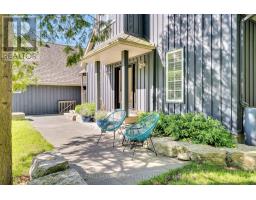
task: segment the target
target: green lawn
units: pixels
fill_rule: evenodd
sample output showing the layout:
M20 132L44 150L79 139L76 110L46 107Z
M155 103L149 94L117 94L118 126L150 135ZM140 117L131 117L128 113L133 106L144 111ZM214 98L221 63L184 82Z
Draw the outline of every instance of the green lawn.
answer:
M53 146L46 141L41 135L41 134L32 127L29 121L23 120L19 120L21 121L12 121L12 141L13 169L13 180L14 184L15 184L26 181L33 156L45 151L52 150Z
M184 167L175 170L171 170L168 172L148 180L143 181L139 184L146 185L196 185L217 184L215 185L222 184L232 184L236 185L241 184L256 184L256 172L251 172L235 169L225 168L220 166L216 166L203 164L197 164L193 163Z

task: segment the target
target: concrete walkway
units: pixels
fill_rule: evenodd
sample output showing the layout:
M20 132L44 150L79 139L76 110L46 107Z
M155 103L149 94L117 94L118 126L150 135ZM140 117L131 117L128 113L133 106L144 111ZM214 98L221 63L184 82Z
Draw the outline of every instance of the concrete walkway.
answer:
M100 185L127 184L136 184L140 181L162 173L175 168L181 167L187 163L175 159L159 156L156 157L155 154L148 150L140 148L136 151L134 159L132 157L132 151L128 148L124 153L119 141L116 142L116 148L112 147L112 141L113 134L111 133L105 134L98 146L96 143L100 133L99 129L95 126L71 121L60 115L52 115L50 116L33 116L29 117L33 126L40 131L42 135L62 153L65 158L69 160L73 167L77 169L89 185L90 184Z

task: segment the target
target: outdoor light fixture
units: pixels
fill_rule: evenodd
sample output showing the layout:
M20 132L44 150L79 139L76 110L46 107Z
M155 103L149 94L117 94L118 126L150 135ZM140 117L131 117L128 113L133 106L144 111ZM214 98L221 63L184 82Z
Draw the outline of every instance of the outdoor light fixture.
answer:
M87 82L87 64L85 64L84 69L80 72L82 80L82 84L83 90L86 90Z
M146 65L144 57L143 59L140 59L138 64L139 68L140 69L144 68Z
M86 90L87 82L87 73L83 73L82 80L83 85L82 83L82 85L84 90Z

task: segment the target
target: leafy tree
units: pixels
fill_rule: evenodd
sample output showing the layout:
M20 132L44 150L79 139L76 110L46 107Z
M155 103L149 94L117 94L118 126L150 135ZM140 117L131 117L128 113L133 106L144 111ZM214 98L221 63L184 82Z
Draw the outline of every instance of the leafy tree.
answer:
M33 62L34 63L26 63L20 60L16 59L12 61L12 90L13 92L18 91L25 91L27 87L29 85L37 83L37 77L34 76L34 69L36 68L37 64Z
M84 53L84 47L91 36L94 42L105 40L108 37L110 28L110 21L102 22L104 21L98 21L94 16L88 15L38 15L39 21L39 28L41 32L40 37L40 45L42 45L46 42L54 42L60 40L66 43L65 51L67 55L67 66L71 66L81 61ZM24 90L29 83L34 80L31 79L35 65L26 63L25 62L14 59L11 62L4 60L0 57L0 123L0 160L1 158L0 167L0 184L12 184L12 156L11 147L12 149L11 140L11 116L12 94L12 90ZM2 30L3 26L2 21L3 15L0 15L0 41L2 41ZM0 42L0 55L2 55L3 48L2 46L2 42ZM24 20L29 20L29 15L22 15ZM34 39L38 38L37 32L34 35L26 37L34 37ZM12 75L12 65L13 67L13 78ZM12 88L12 80L14 84Z
M66 46L64 50L67 55L67 61L66 65L71 66L81 61L84 54L84 49L88 41L91 37L93 42L103 41L108 38L111 28L111 20L105 21L96 19L93 15L82 15L72 14L70 15L39 15L38 18L40 22L39 28L41 33L40 38L41 44L46 41L47 42L55 42L56 40L60 40L64 42Z
M48 42L54 43L60 41L66 45L64 50L67 56L66 66L70 67L80 62L84 54L84 48L90 38L91 38L93 42L102 41L109 37L111 21L103 21L97 20L94 16L88 15L80 15L72 14L70 15L37 15L38 27L40 34L34 33L31 35L22 35L26 39L31 39L32 36L38 41L38 45L41 46ZM14 57L14 59L12 62L13 70L12 79L13 83L12 87L13 91L22 91L26 90L27 86L33 84L37 83L37 78L35 77L33 72L37 65L37 62L28 62ZM31 16L29 15L21 15L22 21L28 21ZM17 51L13 53L15 53L16 57L20 57L17 55L24 53L23 51ZM15 39L14 42L18 40Z
M38 63L32 60L26 59L24 58L29 57L31 58L34 57L36 58L38 51L34 52L29 51L31 50L22 51L16 50L12 52L12 90L13 92L18 91L25 91L27 87L28 86L37 82L37 78L34 75L34 70L36 67ZM17 42L17 37L14 37L14 38L13 42L15 46ZM24 42L23 40L22 44L25 45Z

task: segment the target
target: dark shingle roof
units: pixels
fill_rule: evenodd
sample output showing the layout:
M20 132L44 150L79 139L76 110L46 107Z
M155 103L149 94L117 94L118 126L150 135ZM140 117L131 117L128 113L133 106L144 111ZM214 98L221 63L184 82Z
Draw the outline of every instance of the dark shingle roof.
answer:
M39 47L39 51L38 64L34 72L34 73L38 80L37 84L40 85L52 85L75 86L80 86L80 84L81 80L79 72L83 69L82 68L79 63L72 67L66 67L66 54L63 50L65 46L56 44L50 44L48 43L47 45Z

